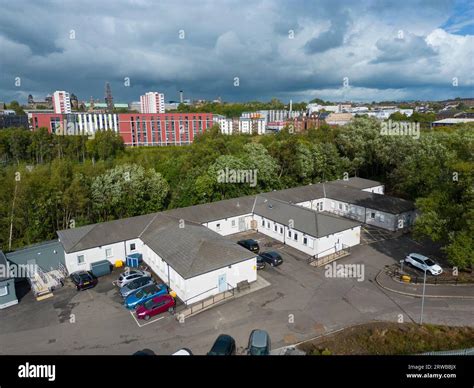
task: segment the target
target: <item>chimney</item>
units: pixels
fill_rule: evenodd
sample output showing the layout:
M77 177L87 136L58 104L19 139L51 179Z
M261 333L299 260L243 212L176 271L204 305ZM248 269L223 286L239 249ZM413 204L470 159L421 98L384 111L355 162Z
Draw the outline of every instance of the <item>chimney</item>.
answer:
M181 90L179 91L180 97L180 103L183 103L184 101L183 95L183 91Z
M290 98L289 109L290 114L291 116L292 108L292 101Z

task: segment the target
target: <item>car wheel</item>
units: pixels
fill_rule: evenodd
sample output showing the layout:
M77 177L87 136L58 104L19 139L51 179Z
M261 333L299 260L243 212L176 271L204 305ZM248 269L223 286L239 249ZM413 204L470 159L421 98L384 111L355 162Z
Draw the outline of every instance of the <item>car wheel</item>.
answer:
M275 267L275 265L272 261L271 266L274 267Z
M80 291L80 287L78 286L76 286L77 291Z
M147 321L151 318L150 317L149 315L145 315L144 319Z

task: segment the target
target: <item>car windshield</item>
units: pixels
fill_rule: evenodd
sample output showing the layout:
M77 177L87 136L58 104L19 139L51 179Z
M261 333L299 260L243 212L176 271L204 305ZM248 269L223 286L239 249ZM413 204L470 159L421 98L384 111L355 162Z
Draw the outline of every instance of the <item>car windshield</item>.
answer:
M437 264L432 260L430 259L427 259L426 261L425 259L425 264L428 266L433 266Z
M79 276L82 281L89 281L91 278L89 274L85 273L81 274Z
M147 309L152 309L154 306L154 301L152 300L147 301L145 304L144 302L144 307Z
M266 353L266 348L264 347L256 347L252 346L250 349L250 354L253 355L265 355Z

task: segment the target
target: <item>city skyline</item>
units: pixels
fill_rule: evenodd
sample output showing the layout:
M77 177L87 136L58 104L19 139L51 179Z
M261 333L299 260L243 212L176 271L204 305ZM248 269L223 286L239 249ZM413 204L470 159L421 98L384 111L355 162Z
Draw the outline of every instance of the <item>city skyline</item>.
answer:
M156 90L164 93L166 100L179 100L179 90L184 90L184 98L212 100L220 96L224 101L269 100L274 97L286 102L291 99L295 102L319 98L332 101L439 100L460 97L472 97L473 86L474 30L474 7L466 1L414 2L400 4L391 2L361 2L355 10L349 2L301 2L297 4L280 1L243 2L229 1L224 4L211 1L182 3L179 8L171 2L123 1L111 3L34 2L26 1L6 6L0 17L0 46L6 54L1 59L0 100L26 102L29 93L38 99L57 90L66 90L87 101L91 97L104 99L104 82L110 82L115 101L136 101L146 92ZM35 25L34 19L43 21Z

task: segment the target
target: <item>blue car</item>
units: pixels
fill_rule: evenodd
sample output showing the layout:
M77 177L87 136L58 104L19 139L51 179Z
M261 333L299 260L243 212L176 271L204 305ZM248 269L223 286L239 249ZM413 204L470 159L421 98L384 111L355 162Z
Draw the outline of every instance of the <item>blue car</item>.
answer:
M168 287L164 284L152 284L141 288L127 296L125 300L124 304L127 309L136 309L140 305L151 299L155 298L155 297L168 294Z

